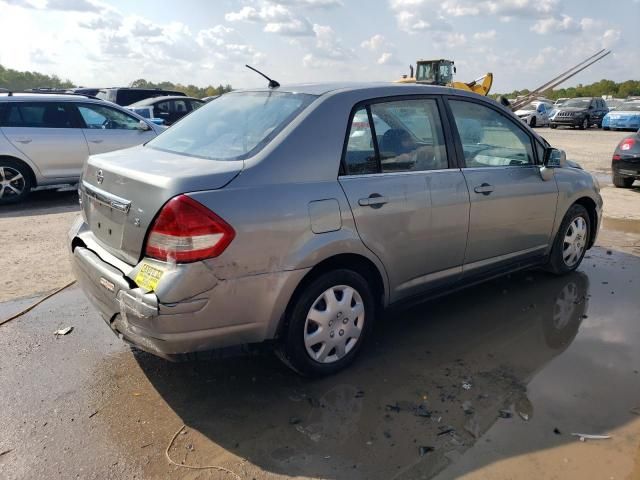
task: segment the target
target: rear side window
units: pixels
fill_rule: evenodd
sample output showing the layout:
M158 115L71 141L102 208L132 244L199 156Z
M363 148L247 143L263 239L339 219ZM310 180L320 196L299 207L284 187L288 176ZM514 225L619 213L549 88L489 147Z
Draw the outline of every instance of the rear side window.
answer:
M241 160L253 156L266 145L305 108L315 99L313 95L266 91L229 93L208 104L189 115L147 144L151 148L213 160Z
M449 102L460 138L467 168L531 165L535 163L531 139L520 127L498 112L486 106L466 101L450 100Z
M436 101L432 99L416 99L377 103L359 109L353 116L345 151L345 172L350 175L434 170L448 168L448 163L443 130ZM372 129L369 117L373 122Z
M44 102L9 102L6 107L3 115L0 120L3 127L23 127L46 128L74 128L74 108L72 104L68 103Z

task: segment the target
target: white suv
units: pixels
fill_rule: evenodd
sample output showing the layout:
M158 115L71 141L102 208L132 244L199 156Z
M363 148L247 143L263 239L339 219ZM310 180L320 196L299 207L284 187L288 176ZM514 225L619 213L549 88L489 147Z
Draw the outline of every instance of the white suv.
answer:
M0 96L0 205L22 201L34 187L59 184L73 184L78 181L82 168L89 155L108 152L141 144L157 136L163 129L138 115L114 104L88 97L77 95L33 94L9 94Z

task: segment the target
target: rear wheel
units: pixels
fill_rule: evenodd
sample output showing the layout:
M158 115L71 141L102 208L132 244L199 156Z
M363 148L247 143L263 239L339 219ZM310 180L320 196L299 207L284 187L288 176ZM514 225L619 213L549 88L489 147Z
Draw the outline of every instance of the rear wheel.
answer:
M358 353L368 332L371 328L375 315L374 297L367 281L359 274L351 270L341 269L323 274L307 285L294 301L286 317L286 330L277 352L279 357L290 367L299 373L310 376L319 376L332 374L344 368L352 362Z
M565 216L556 236L547 265L547 269L554 273L559 275L568 273L576 269L580 264L586 252L590 236L591 227L589 214L585 208L581 205L575 204L568 211Z
M557 124L552 123L549 125L551 129L555 129L557 128Z
M25 165L12 159L0 158L0 205L19 202L25 199L28 195L32 187L31 173Z
M635 179L631 177L624 177L617 175L614 174L612 180L615 187L620 188L630 188L633 184Z

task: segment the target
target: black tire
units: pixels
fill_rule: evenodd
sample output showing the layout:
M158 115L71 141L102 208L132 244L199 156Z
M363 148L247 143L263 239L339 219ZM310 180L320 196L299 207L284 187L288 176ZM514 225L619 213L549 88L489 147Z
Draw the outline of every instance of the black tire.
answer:
M536 127L536 117L534 116L533 115L530 121L530 127L532 128Z
M29 194L33 186L31 170L26 165L18 161L8 158L0 158L0 182L6 179L18 178L17 180L11 182L12 187L19 190L20 194L16 194L8 185L3 189L0 184L0 193L3 195L0 198L0 205L16 203L23 201Z
M620 188L630 188L633 184L635 179L632 177L624 177L617 175L614 174L612 178L613 183L615 187Z
M373 325L376 313L376 307L374 298L370 285L360 274L354 271L345 269L338 269L321 275L310 282L296 295L288 309L285 320L284 332L276 349L277 356L288 366L298 373L305 376L323 376L333 374L345 368L355 359L367 337ZM361 333L352 348L342 357L330 363L322 363L312 358L307 351L304 340L307 317L314 304L323 293L335 286L347 286L352 288L360 295L364 309L364 320ZM339 331L340 324L336 323L335 331Z
M557 128L557 124L551 123L549 124L551 125L549 125L551 129L555 129Z
M608 127L602 127L602 129L607 131L611 129Z
M547 270L557 275L562 275L574 271L580 264L586 252L591 232L591 226L589 214L583 205L574 204L569 209L565 215L556 235L546 267ZM577 217L582 217L586 224L586 234L583 240L584 248L581 253L575 264L568 265L563 258L564 246L564 241L570 225Z
M581 124L577 127L581 130L584 130L589 128L590 124L590 121L588 117L585 117Z

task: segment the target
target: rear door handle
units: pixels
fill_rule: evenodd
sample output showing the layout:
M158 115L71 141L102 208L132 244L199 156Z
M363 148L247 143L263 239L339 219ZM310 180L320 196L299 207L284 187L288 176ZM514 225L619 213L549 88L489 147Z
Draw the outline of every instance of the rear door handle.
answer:
M92 139L94 140L89 140L90 143L99 144L103 142L103 140L101 139Z
M487 195L491 194L494 190L493 186L487 183L482 183L481 185L474 187L474 191L477 193L482 193L483 195Z
M379 208L384 204L388 203L388 199L380 194L372 194L366 198L362 198L357 201L360 206L369 206L373 208Z
M22 144L27 144L31 142L32 142L32 140L31 138L21 137L19 138L17 138L13 141L15 141Z

